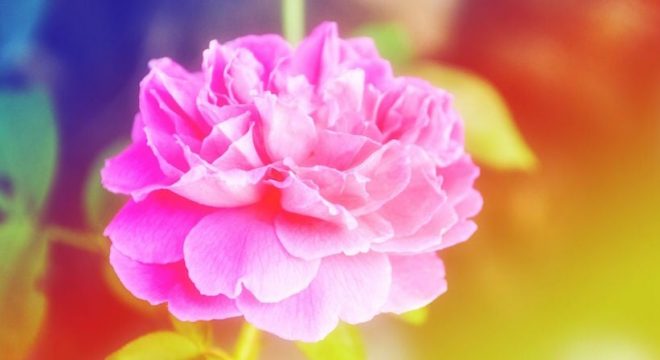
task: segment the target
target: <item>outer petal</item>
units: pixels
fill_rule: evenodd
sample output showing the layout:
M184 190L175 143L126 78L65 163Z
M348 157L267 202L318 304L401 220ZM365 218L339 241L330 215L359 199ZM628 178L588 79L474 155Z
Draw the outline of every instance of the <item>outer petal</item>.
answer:
M390 261L392 268L392 284L387 302L381 310L387 312L401 313L423 307L431 302L440 295L445 292L447 288L443 263L434 253L426 253L426 254L407 256L396 256L390 255Z
M335 71L339 64L340 50L340 41L338 34L337 25L334 23L326 22L316 27L307 38L305 38L296 50L292 58L292 69L294 74L304 74L311 84L318 84Z
M449 204L445 204L436 212L428 223L421 227L418 231L411 235L402 237L397 237L385 242L371 245L373 250L381 252L404 254L412 254L430 251L427 249L435 248L444 242L443 236L457 223L458 217L455 211Z
M183 243L188 233L201 219L212 211L211 209L194 203L168 192L161 191L152 194L144 200L140 202L129 201L114 218L105 231L105 235L112 240L113 246L125 254L136 260L148 263L171 263L183 259Z
M374 214L361 217L358 221L358 228L350 230L343 226L309 217L299 216L292 214L279 214L275 221L275 227L277 234L287 251L297 257L308 259L316 259L336 254L343 253L347 255L353 255L368 251L373 243L385 241L393 235L393 229L387 221Z
M263 214L265 209L255 207L221 210L206 217L191 231L186 240L184 249L186 265L192 280L201 293L208 295L223 294L233 298L240 294L244 285L260 301L267 302L280 301L306 288L317 273L320 261L307 261L296 258L288 254L279 242L270 219Z
M202 321L219 320L238 316L242 315L235 305L235 301L223 295L211 296L205 296L201 294L187 278L186 281L179 284L171 290L168 306L169 311L178 319L184 321Z
M158 161L144 141L132 144L118 155L106 161L104 168L101 171L102 182L105 188L113 192L118 193L129 194L133 192L143 190L153 185L165 185L170 181L160 169Z
M220 295L211 297L201 295L194 287L187 276L183 261L170 264L145 264L131 259L112 247L110 253L110 261L121 282L133 295L154 305L168 302L170 312L179 319L185 321L213 320L239 316L240 313L231 299Z
M170 291L183 279L185 279L185 268L182 262L167 264L145 264L134 260L123 254L113 246L110 250L110 262L123 285L135 296L140 299L145 300L154 305L168 301Z
M385 254L369 253L349 257L341 255L323 259L317 276L307 289L278 303L265 304L260 302L247 292L237 299L237 305L248 321L257 327L275 334L285 339L312 342L319 341L335 328L339 319L352 323L357 323L367 321L377 314L384 303L389 292L391 277L391 267Z

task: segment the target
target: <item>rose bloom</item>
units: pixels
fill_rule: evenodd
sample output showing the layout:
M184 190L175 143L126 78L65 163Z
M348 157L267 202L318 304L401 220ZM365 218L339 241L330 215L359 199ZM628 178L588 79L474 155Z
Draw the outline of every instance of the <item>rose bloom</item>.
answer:
M333 22L320 25L295 49L278 35L246 36L224 44L213 41L204 53L201 71L190 73L168 58L151 61L149 73L140 84L139 112L135 119L131 145L107 163L102 172L103 184L110 191L132 196L104 232L112 241L110 261L121 281L135 296L154 304L167 303L170 313L184 321L212 320L241 316L256 327L290 340L319 341L335 328L340 320L352 324L366 322L379 313L402 313L427 305L447 289L443 264L435 252L467 239L477 228L470 218L479 212L483 201L473 185L479 171L464 150L463 125L451 103L451 96L419 79L394 76L388 62L380 57L370 38L341 39Z

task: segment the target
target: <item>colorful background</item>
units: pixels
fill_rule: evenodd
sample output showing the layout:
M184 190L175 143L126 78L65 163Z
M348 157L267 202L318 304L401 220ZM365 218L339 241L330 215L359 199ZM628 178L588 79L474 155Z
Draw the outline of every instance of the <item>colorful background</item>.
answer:
M416 325L387 315L361 327L369 359L660 359L660 3L652 0L337 0L309 0L306 7L308 28L324 20L337 20L344 36L359 32L376 35L401 73L416 73L442 84L436 65L462 68L479 77L456 95L459 101L480 92L487 80L500 94L537 163L498 164L487 157L508 145L501 143L481 154L482 175L477 184L486 201L477 221L481 228L469 242L444 251L450 290L430 306L427 321ZM110 209L120 201L99 190L97 173L100 159L128 136L137 106L138 83L150 58L169 56L192 70L201 63L201 52L214 37L223 41L248 33L280 32L279 2L250 0L138 1L100 0L1 0L0 5L0 333L0 359L101 359L142 334L172 327L165 310L129 298L108 268L106 241L100 235ZM262 359L302 357L300 353L289 344L266 336ZM226 321L214 325L218 342L232 344L240 321ZM466 109L477 118L491 119L493 109L476 100ZM495 132L508 126L494 122Z

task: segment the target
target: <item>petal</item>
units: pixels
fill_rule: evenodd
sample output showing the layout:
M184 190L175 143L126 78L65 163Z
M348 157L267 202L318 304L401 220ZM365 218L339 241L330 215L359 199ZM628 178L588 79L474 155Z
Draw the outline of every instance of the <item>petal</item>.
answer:
M305 289L316 275L320 261L308 261L296 258L288 254L279 242L270 219L264 216L265 209L253 207L248 208L220 210L205 218L189 233L184 246L185 260L191 279L202 294L209 295L222 294L234 298L240 294L244 285L261 302L277 302Z
M340 42L336 23L326 22L316 27L307 38L304 39L298 47L292 57L291 67L293 74L302 74L306 76L310 83L315 84L321 83L331 74L335 71L339 64L340 51L339 50Z
M149 263L171 263L183 259L183 243L189 231L205 216L213 210L202 206L168 192L161 191L152 193L145 199L139 202L131 200L120 210L105 230L105 235L111 239L113 246L126 255L138 261Z
M137 298L148 301L150 304L155 305L162 303L168 300L170 291L174 288L181 279L185 279L185 268L182 262L167 264L147 264L136 261L121 253L116 247L112 246L110 250L110 262L123 285Z
M282 182L271 181L271 184L280 189L281 196L280 201L282 209L291 213L312 217L344 226L350 229L357 227L357 221L353 215L342 206L331 203L320 194L317 185L309 181L305 181L290 171L287 178Z
M277 235L288 252L297 257L307 259L316 259L340 253L351 255L367 252L372 244L388 240L393 234L393 229L388 222L374 214L364 216L358 219L358 228L350 230L343 226L329 222L309 217L290 214L279 214L275 220L275 228Z
M435 175L435 169L433 163L420 158L416 158L413 165L412 174L410 182L404 190L378 210L378 213L391 223L397 236L407 236L415 233L430 220L435 213L446 201L446 196L439 187L440 180Z
M168 302L169 311L181 321L194 321L222 319L241 315L232 299L222 296L209 297L201 295L187 277L185 265L183 261L170 264L144 264L127 257L111 246L110 255L110 262L122 283L134 296L147 301L154 305Z
M363 161L380 147L378 143L365 136L322 129L318 131L318 136L314 151L310 156L303 164L310 166L316 165L327 166L340 170L344 170Z
M428 223L423 226L416 232L410 236L396 237L383 243L373 244L372 249L380 252L404 254L412 254L429 251L428 249L437 247L444 242L443 237L458 221L458 217L455 211L449 204L445 203L442 207L439 208Z
M264 70L262 64L255 59L251 52L245 49L237 49L234 55L225 69L224 74L225 83L230 97L237 103L249 103L253 97L261 93L264 87L263 80Z
M416 309L427 305L440 295L445 292L447 288L443 263L433 252L424 254L409 256L398 256L390 255L390 261L392 269L392 283L387 303L383 306L382 311L387 312L402 313Z
M384 254L368 253L349 257L341 255L323 259L316 278L312 281L307 289L278 303L261 303L247 292L237 299L237 305L248 321L259 328L275 334L285 339L312 342L321 340L336 327L339 319L352 323L366 322L375 316L386 301L390 286L391 272L389 261Z
M282 59L291 55L292 51L291 46L281 36L274 34L267 34L263 35L250 35L238 38L226 44L226 46L235 49L248 49L254 56L264 67L265 77L267 78L278 62Z
M292 159L295 163L301 162L311 154L314 149L317 135L313 119L300 108L292 104L287 104L281 101L274 95L269 94L254 100L260 116L260 124L263 137L263 141L264 147L268 155L274 161L281 160L288 157Z
M186 281L179 284L173 288L169 296L168 309L176 318L182 321L203 321L218 320L240 316L241 314L235 304L234 300L222 295L212 296L206 296L202 295L187 278Z
M258 201L261 197L263 192L263 188L259 183L266 169L257 169L250 171L246 171L238 169L228 170L210 169L202 164L193 168L179 179L176 183L169 187L170 190L188 199L203 205L218 207L234 207L252 204Z
M189 73L175 62L167 58L152 60L149 64L151 71L142 81L140 85L140 112L146 126L170 134L177 133L192 136L201 137L209 128L208 124L200 116L196 106L196 99L203 85L203 77L201 73L195 74Z
M104 168L101 171L102 182L104 187L113 192L118 193L129 194L153 186L164 185L169 182L168 177L161 171L158 161L150 149L145 142L138 142L132 144L116 156L106 161Z

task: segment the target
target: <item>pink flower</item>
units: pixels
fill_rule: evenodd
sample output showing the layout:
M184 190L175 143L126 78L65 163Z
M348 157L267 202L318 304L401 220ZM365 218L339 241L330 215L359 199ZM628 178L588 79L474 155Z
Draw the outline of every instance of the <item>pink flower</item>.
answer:
M213 40L205 53L201 71L190 73L168 58L153 61L140 87L140 110L135 120L131 146L105 164L102 174L106 189L133 197L105 230L112 242L110 260L123 284L136 296L153 304L168 303L170 313L182 320L197 321L241 316L257 327L291 340L317 341L333 330L340 320L350 323L362 323L383 312L401 313L425 306L446 290L443 264L434 252L467 239L477 228L470 219L481 209L481 198L472 185L479 171L464 151L463 127L448 94L419 79L394 77L388 62L380 58L370 38L340 40L334 23L320 25L295 49L277 35L247 36L221 45Z

